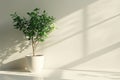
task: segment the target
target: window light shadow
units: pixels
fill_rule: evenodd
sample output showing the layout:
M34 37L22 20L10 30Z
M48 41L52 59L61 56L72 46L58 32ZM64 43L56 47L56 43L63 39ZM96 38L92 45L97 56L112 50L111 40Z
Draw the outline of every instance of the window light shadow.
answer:
M73 32L73 31L74 28L69 29L69 31L67 32L62 33L62 34L66 34L67 33L72 32L71 34L62 36L59 40L55 40L54 42L51 42L52 38L51 36L50 39L43 44L44 46L44 48L42 47L43 48L39 50L45 49L58 44L59 43L60 43L73 37L77 35L82 34L84 35L83 39L83 43L84 41L83 45L84 44L86 44L86 45L84 45L84 47L88 47L87 46L87 40L86 42L87 39L87 31L91 30L91 29L95 28L100 25L112 20L113 19L114 19L120 16L120 13L117 14L106 19L98 23L94 24L89 27L83 27L83 30L78 30ZM84 26L86 26L86 22L85 21ZM83 50L86 51L87 53L87 50ZM86 38L85 40L84 38ZM85 18L85 20L86 20L86 19ZM59 34L59 36L60 36L60 35Z
M88 38L88 32L89 30L94 28L98 26L111 20L120 16L120 13L116 14L101 21L90 26L88 26L88 17L89 17L87 12L88 10L87 6L85 6L81 9L83 9L83 24L82 22L83 29L75 32L72 34L67 36L60 40L53 43L49 44L50 43L46 43L50 45L48 45L43 48L49 48L47 47L53 46L57 44L70 38L71 38L76 35L81 34L83 35L83 46L84 44L83 49L83 55L84 55L83 57L79 59L69 63L60 67L59 69L68 69L76 66L87 62L94 59L106 54L119 48L120 48L120 42L112 43L114 44L108 45L108 46L101 49L90 54L88 54L88 40L87 42ZM57 70L53 72L54 73L49 76L52 77L50 76L55 76L55 75L59 77L60 79L63 73L62 71L58 73L60 74L58 75L56 75ZM70 32L65 32L68 33Z
M109 46L97 51L90 54L84 57L72 62L61 67L63 69L64 68L65 69L73 67L81 64L96 58L108 53L119 48L120 48L120 42L116 42L118 43L115 43L111 45L109 45Z

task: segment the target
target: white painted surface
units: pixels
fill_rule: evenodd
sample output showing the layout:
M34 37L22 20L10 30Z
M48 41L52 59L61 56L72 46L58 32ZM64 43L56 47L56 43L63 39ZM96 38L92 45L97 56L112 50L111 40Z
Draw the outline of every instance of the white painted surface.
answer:
M101 70L108 71L120 71L120 39L119 35L120 33L120 1L118 0L31 0L33 1L27 0L11 0L7 1L5 0L1 0L0 3L0 38L0 59L1 65L5 64L3 65L12 64L13 66L12 62L16 62L14 60L24 57L27 54L31 53L31 46L27 46L28 42L25 42L22 33L19 32L13 29L10 17L9 14L15 12L13 11L17 11L20 15L25 15L26 12L31 10L37 7L47 10L49 14L55 16L56 18L56 24L58 27L55 32L53 32L50 36L48 40L40 45L40 49L37 49L37 53L43 53L45 56L45 68L59 68L66 69L87 70L92 70L97 71ZM21 64L15 63L14 66L15 68L24 63L23 61L19 63ZM100 80L104 80L106 79L102 79Z

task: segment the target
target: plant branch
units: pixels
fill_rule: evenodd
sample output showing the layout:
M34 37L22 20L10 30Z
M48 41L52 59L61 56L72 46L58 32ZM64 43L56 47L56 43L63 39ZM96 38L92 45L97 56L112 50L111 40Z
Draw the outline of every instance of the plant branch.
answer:
M32 39L32 44L33 56L35 56L35 46L33 38Z

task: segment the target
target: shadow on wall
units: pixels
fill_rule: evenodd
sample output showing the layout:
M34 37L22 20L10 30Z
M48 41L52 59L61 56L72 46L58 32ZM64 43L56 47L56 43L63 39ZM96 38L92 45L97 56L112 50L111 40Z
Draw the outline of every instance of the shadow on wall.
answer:
M110 45L109 46L102 49L91 54L77 60L65 65L59 68L62 70L62 69L65 70L63 69L73 70L68 68L70 68L81 64L89 61L96 58L108 53L119 48L120 48L120 42L117 42L117 43ZM49 77L54 77L55 76L60 79L61 79L61 77L63 73L63 71L57 71L57 70L53 72ZM100 71L86 70L86 72L95 72L102 73L106 73L110 74L110 73L114 74L115 73L115 74L120 72L113 72ZM78 71L78 70L77 69L77 71ZM80 69L80 71L81 71L81 70ZM84 70L83 69L83 71L84 71ZM90 74L90 76L91 76L91 75Z
M40 0L42 1L38 0L36 0L41 2L42 3L35 2L38 4L38 8L40 4L40 8L42 5L42 9L43 8L49 12L50 14L55 16L57 20L58 20L76 11L79 9L80 9L98 0L62 0L58 1L54 0L48 1ZM46 5L48 6L45 6Z
M21 59L17 59L13 61L11 61L5 64L3 64L0 66L0 70L3 71L15 71L26 72L24 71L28 72L27 71L26 65L25 58L19 58Z
M84 44L83 48L83 52L84 56L81 58L72 62L62 66L62 67L59 68L62 69L66 69L74 67L83 63L87 62L91 60L99 57L110 52L119 48L120 48L120 42L117 42L107 46L108 47L105 47L97 51L90 54L88 54L87 49L88 43L87 45L88 41L87 42L88 38L87 40L88 36L88 30L96 27L99 25L100 25L117 17L120 16L120 13L114 15L106 19L104 19L104 20L94 24L92 26L88 26L88 15L87 10L87 6L86 4L83 8L82 6L83 12L83 30L80 30L71 34L72 35L69 35L65 36L67 35L62 36L62 38L55 42L50 44L48 42L47 44L49 45L45 45L44 49L45 48L48 48L49 47L57 44L70 38L71 38L76 35L81 34L83 35L83 46ZM61 71L57 74L56 75L57 71L57 70L53 72L54 73L49 76L50 77L56 76L60 79L61 79L63 72ZM74 31L72 30L72 28L70 32ZM67 31L66 34L68 33Z
M69 64L62 66L61 69L67 69L78 65L86 62L101 56L110 52L119 48L120 48L120 42L116 42L118 43L115 43L104 48L95 52L88 55L84 57L72 62Z
M113 43L112 45L108 45L108 47L106 47L98 51L94 52L89 55L87 51L89 50L87 50L88 48L88 40L87 42L88 38L88 31L94 28L95 28L100 25L110 21L120 16L120 13L118 13L114 15L104 19L103 20L99 22L89 26L88 23L88 16L89 18L88 13L88 12L87 3L86 6L82 7L83 13L82 12L83 24L82 22L83 26L82 25L83 29L82 30L78 30L80 29L78 28L77 27L78 31L73 31L73 28L68 31L69 32L65 31L64 30L63 36L61 35L59 35L63 37L59 38L59 36L55 41L57 42L50 43L50 41L48 41L48 42L44 44L44 47L45 49L51 46L57 45L57 44L62 42L73 37L77 35L81 34L83 35L82 39L83 37L83 56L84 54L83 58L77 59L79 60L74 61L69 64L67 64L62 67L59 67L63 69L64 69L73 67L86 62L93 59L105 54L113 50L120 48L120 42ZM69 34L66 33L73 33L68 35ZM68 20L68 22L70 21L72 20ZM74 27L76 27L75 25ZM67 28L69 28L68 26Z
M36 3L35 5L34 1L25 0L27 1L22 0L18 1L20 0L14 0L8 1L4 0L0 0L0 13L1 11L0 20L0 66L7 63L8 62L12 59L19 59L16 57L20 57L22 55L20 55L24 49L26 49L29 45L29 43L24 40L23 34L13 29L13 27L11 23L12 23L12 21L10 17L10 14L15 12L15 11L19 13L21 15L26 15L25 12L33 9L36 8ZM14 55L17 54L17 56L12 58L9 58ZM16 66L14 65L13 65L14 68ZM22 7L21 5L22 3ZM12 67L12 63L11 66Z
M1 24L0 27L1 25L0 30L0 38L1 36L0 43L0 65L2 66L4 63L8 58L16 53L18 54L22 54L21 53L24 49L28 48L29 44L30 43L25 42L24 38L22 34L23 33L20 33L17 31L13 29L13 26L12 28L10 24L9 26L8 22L7 24ZM14 65L13 65L14 67L16 66Z
M73 37L77 35L81 34L85 35L83 37L83 41L84 49L88 48L86 47L87 45L87 40L86 42L87 38L87 32L92 29L97 27L98 26L107 22L111 20L120 16L120 13L119 13L115 15L110 17L103 20L88 27L87 23L88 25L87 21L88 23L87 18L87 8L83 8L84 12L83 10L83 18L84 22L83 20L84 25L83 23L83 29L81 30L80 31L78 27L76 31L74 31L72 30L77 26L74 26L74 28L66 27L67 29L68 30L70 31L65 31L60 35L58 33L58 35L53 37L51 36L48 41L47 40L44 44L44 47L45 49L50 47L51 46L57 45L57 44L62 42ZM56 37L59 36L57 39L53 40L51 40L55 37ZM86 51L88 50L83 50ZM88 52L83 52L86 53ZM67 34L68 33L70 34Z
M44 48L46 48L54 45L61 42L74 36L81 33L85 33L86 36L85 30L86 31L88 30L84 27L87 27L87 12L85 11L88 11L84 9L83 11L82 9L84 8L92 3L96 2L97 0L73 0L75 1L71 0L60 0L62 1L51 0L49 4L48 3L47 1L43 1L43 2L41 1L42 4L40 5L44 6L44 4L46 4L48 5L44 7L47 7L45 8L49 13L52 12L51 14L55 16L57 20L56 20L59 26L57 30L56 28L55 34L57 35L54 36L54 33L44 44ZM55 38L55 41L54 38L54 37L58 37L57 38L57 39ZM60 4L55 4L55 3L59 3ZM79 23L82 22L83 19L83 23ZM82 10L82 11L78 11L80 10ZM83 12L83 14L80 13ZM82 28L82 29L79 28L83 27ZM82 15L83 17L80 16ZM76 18L78 19L73 19ZM50 6L50 10L49 8Z

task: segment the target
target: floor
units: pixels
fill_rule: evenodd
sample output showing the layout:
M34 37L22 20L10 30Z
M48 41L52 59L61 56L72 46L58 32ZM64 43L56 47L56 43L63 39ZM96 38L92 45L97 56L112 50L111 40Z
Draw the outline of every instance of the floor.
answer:
M75 70L44 70L43 72L39 73L24 72L16 71L0 71L0 80L120 80L120 72L115 72L99 71L83 71L79 70L81 71Z

